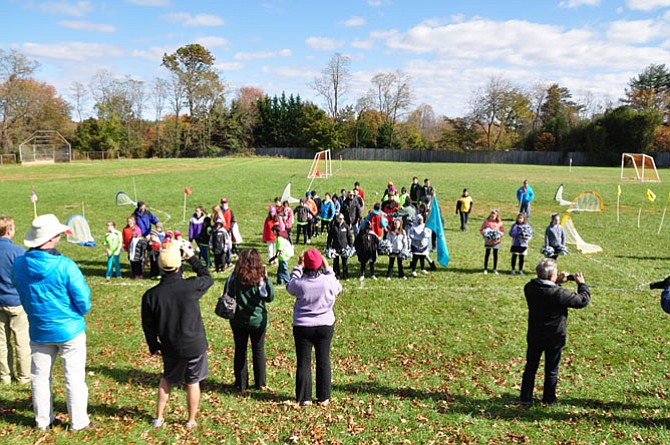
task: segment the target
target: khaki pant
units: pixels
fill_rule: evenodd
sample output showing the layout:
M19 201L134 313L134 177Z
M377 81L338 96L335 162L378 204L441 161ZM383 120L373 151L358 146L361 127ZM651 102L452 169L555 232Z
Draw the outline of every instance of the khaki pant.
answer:
M22 306L0 306L0 381L7 384L11 382L12 375L18 383L30 383L31 354L29 334L29 325L27 316Z

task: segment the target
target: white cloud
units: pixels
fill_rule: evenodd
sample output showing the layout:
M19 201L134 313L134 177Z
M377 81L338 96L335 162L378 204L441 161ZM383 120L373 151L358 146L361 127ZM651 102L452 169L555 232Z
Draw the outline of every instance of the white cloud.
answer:
M354 16L342 22L343 25L349 27L357 27L364 26L367 22L365 18L357 16Z
M173 13L164 15L163 18L171 22L180 24L184 26L193 27L216 26L221 26L225 24L225 21L221 18L217 16L208 14L199 14L193 15L189 13L181 12L183 13Z
M372 7L380 7L391 3L391 1L389 0L367 0L367 4Z
M288 49L283 49L278 51L249 52L242 52L238 53L233 57L237 60L241 60L246 61L253 60L274 58L281 57L288 57L292 56L292 50Z
M59 2L49 2L44 2L37 5L37 9L45 13L78 17L82 17L93 11L93 7L89 1L82 1L75 3L65 2L67 1Z
M84 31L93 32L112 33L117 31L117 28L112 25L95 23L86 21L60 21L59 25L66 28L79 30Z
M626 0L626 6L631 9L636 10L649 11L660 8L669 7L670 5L670 0Z
M229 46L229 41L224 38L216 36L207 36L203 37L200 37L195 40L197 43L209 49L209 48L222 47L227 49Z
M386 34L385 41L389 49L418 55L431 54L441 59L455 59L476 61L481 64L506 64L512 66L532 67L536 69L571 68L625 69L633 67L645 66L649 60L668 60L670 53L662 48L634 46L607 41L604 36L588 28L564 29L560 27L515 20L500 22L483 19L475 19L471 21L437 27L430 27L423 24L414 27L403 33L396 31Z
M358 49L368 50L373 48L374 44L375 43L371 40L361 40L357 38L349 45L352 47Z
M129 3L135 4L137 5L144 6L159 7L168 6L171 4L171 0L125 0Z
M214 64L215 68L221 71L239 71L245 68L245 65L241 63L235 62L223 62Z
M305 40L306 44L313 49L323 51L332 51L339 48L344 44L342 41L323 37L310 37Z
M568 0L559 2L559 7L571 9L576 8L582 6L596 6L600 4L600 0Z
M313 79L317 74L318 76L318 71L313 71L306 67L290 66L275 67L263 66L261 69L262 72L275 75L279 77L292 78L290 79L299 78Z
M171 54L177 49L171 46L167 47L161 47L155 46L150 48L147 50L134 50L130 53L132 57L138 58L161 64L164 54Z
M121 57L124 53L121 48L113 45L98 44L79 42L72 42L48 44L41 44L28 42L22 45L22 49L28 56L35 57L41 57L69 61L87 61L93 59L111 59Z
M669 25L651 20L639 20L637 21L616 21L611 23L607 33L607 37L614 42L636 44L650 42L668 35Z

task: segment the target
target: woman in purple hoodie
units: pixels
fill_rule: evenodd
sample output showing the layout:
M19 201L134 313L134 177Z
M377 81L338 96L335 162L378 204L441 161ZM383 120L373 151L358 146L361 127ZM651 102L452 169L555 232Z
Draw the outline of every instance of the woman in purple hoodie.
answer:
M333 336L335 319L333 308L336 297L342 291L342 287L326 260L317 249L309 249L299 257L298 263L292 272L291 278L286 287L288 292L296 297L293 316L293 332L296 350L297 363L296 378L296 399L299 405L304 406L312 405L311 351L314 347L316 359L316 392L317 402L323 406L328 405L331 395L331 378L330 347Z

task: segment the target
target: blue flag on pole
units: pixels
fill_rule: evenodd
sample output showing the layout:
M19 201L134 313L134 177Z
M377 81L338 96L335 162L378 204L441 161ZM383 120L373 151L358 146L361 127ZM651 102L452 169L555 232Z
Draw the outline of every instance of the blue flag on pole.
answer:
M432 202L429 216L425 226L436 234L437 254L437 260L442 266L447 267L450 259L446 242L440 210L437 200L437 196L434 196Z

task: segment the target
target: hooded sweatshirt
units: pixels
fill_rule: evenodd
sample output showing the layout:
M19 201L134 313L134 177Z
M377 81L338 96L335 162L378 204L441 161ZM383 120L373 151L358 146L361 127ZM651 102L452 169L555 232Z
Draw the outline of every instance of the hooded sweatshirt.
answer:
M69 341L85 331L86 327L84 316L91 310L90 290L82 273L74 261L62 255L54 249L47 250L32 249L16 259L13 266L13 282L20 295L21 302L28 316L30 340L39 343L60 343Z

